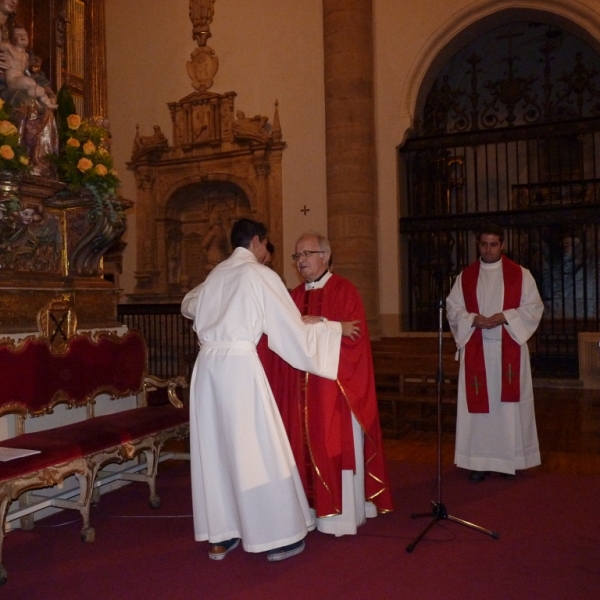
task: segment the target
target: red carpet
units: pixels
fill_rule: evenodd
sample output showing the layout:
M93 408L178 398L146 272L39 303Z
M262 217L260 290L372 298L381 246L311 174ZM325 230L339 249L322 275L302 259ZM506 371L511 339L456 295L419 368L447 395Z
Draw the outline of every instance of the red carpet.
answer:
M74 512L61 513L41 522L32 532L12 531L5 540L4 561L9 580L0 590L0 598L15 600L49 600L102 599L159 600L209 598L216 600L325 599L523 599L590 599L600 597L600 519L596 511L600 490L600 478L533 473L508 481L495 474L479 485L467 482L465 472L451 467L444 471L444 502L450 514L501 533L499 540L447 520L438 521L410 555L404 548L424 529L430 518L411 519L410 514L430 511L429 502L435 488L435 466L389 462L397 511L368 521L357 536L335 538L315 532L309 534L305 553L280 563L268 563L264 554L247 554L239 547L219 563L207 558L208 544L193 541L192 522L190 515L189 466L186 462L165 469L156 483L164 505L156 512L147 506L147 487L138 483L106 495L91 513L98 540L88 545L79 540L80 519L73 521Z

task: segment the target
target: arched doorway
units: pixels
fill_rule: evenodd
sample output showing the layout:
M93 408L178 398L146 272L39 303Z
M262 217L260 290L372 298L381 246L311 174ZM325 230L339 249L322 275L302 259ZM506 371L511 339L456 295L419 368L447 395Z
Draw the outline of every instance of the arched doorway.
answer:
M551 20L506 20L499 15L496 27L490 27L456 52L439 70L429 88L422 91L413 134L399 150L405 201L400 222L410 330L425 331L437 329L437 302L446 296L457 274L477 257L473 231L485 220L494 220L506 229L509 255L534 273L547 310L535 339L534 370L539 374L577 375L577 333L598 330L600 319L598 285L600 273L600 55L587 41Z
M233 183L225 181L211 181L192 184L181 187L171 197L167 204L167 217L165 227L165 261L168 285L171 292L185 292L202 282L213 268L231 254L230 233L234 221L241 216L250 214L250 202L243 190Z

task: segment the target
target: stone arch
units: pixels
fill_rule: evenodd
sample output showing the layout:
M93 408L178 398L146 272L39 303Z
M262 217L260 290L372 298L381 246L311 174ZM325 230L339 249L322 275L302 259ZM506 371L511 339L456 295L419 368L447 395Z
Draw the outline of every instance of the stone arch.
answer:
M168 218L168 212L172 207L173 199L180 190L194 186L200 186L226 184L238 189L247 200L251 211L256 211L258 203L256 190L244 179L228 173L211 173L207 174L194 174L184 178L178 179L167 188L165 190L157 204L157 218Z
M474 3L457 14L427 40L407 79L403 98L414 132L402 145L399 160L410 174L401 184L400 194L411 216L423 217L420 234L407 218L400 222L406 249L401 275L408 277L411 328L427 330L432 326L435 302L447 293L456 275L477 256L473 231L484 218L497 220L507 231L507 248L516 261L527 266L535 276L549 315L533 342L542 359L534 366L540 374L545 367L571 376L577 372L577 333L597 322L598 222L598 196L588 192L600 182L598 153L598 59L600 55L600 10L560 0L550 6L539 2L490 2L486 0ZM527 38L532 31L531 41L543 38L545 43L520 54L512 46L513 37ZM524 70L513 78L512 60ZM548 40L569 40L563 47ZM427 100L425 123L419 122ZM534 25L543 24L536 39ZM583 89L591 92L584 104ZM491 39L504 40L496 47ZM539 207L547 210L542 218ZM427 245L431 253L421 251Z
M411 127L440 69L454 54L457 50L468 42L499 25L516 20L542 20L550 24L554 24L580 37L600 53L600 11L569 0L557 0L550 6L543 0L516 1L512 0L480 0L464 8L447 21L426 41L411 68L401 93L402 113L410 115Z
M232 224L238 217L251 215L253 209L252 202L254 195L248 185L227 174L213 174L203 177L190 177L179 181L164 194L156 219L163 222L163 231L161 236L164 241L163 256L164 272L168 289L172 292L184 292L201 283L214 267L231 254L230 235Z

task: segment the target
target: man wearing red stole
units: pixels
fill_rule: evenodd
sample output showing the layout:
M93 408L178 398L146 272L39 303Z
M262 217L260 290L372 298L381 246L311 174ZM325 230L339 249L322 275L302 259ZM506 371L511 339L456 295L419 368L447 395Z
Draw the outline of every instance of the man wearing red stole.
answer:
M504 247L504 230L500 227L492 224L482 228L477 237L480 259L467 267L458 277L447 299L447 318L460 354L455 463L471 471L469 477L472 482L482 482L490 471L500 472L507 478L513 478L516 470L529 468L541 464L535 419L532 380L527 342L536 330L543 314L543 304L531 273L501 254Z
M316 511L318 531L335 535L356 534L358 528L367 518L393 510L390 487L385 465L374 380L371 350L363 304L356 287L348 280L329 271L331 252L327 238L317 234L305 234L297 242L294 257L299 273L306 281L292 291L292 297L307 323L313 320L359 321L360 335L342 338L337 382L303 372L279 368L275 373L267 371L290 441L295 459L311 506Z

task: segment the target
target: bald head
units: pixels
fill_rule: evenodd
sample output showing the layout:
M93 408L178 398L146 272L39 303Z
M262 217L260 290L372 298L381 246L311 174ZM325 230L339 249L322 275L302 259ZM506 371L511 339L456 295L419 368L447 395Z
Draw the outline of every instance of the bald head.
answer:
M320 277L328 270L331 253L330 245L327 238L317 233L304 233L298 240L296 244L294 257L298 271L303 278L308 282L314 281Z

